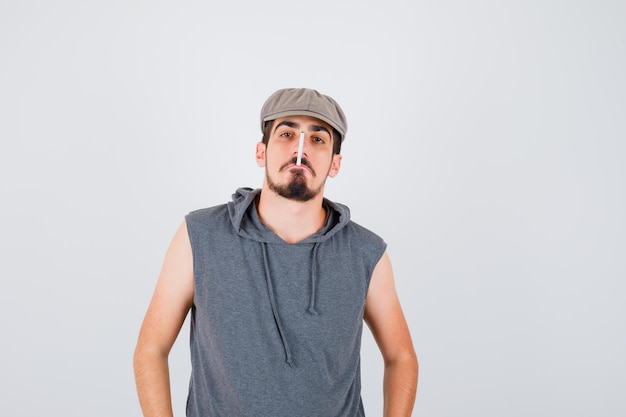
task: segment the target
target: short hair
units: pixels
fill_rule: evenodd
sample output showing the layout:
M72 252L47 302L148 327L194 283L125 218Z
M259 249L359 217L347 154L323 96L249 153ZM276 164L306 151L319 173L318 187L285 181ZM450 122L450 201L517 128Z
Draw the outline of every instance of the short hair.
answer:
M332 128L333 153L334 154L340 154L342 142L342 138L340 133L334 128ZM271 131L274 124L275 120L265 121L263 132L262 141L267 147L271 135Z

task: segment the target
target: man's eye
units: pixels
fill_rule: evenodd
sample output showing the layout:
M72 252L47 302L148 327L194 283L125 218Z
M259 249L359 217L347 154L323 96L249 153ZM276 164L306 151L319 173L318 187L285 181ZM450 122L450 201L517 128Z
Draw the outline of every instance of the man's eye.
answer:
M289 132L284 132L279 136L286 137L290 137L293 135Z
M323 139L319 137L314 137L313 140L317 143L324 143L324 139Z

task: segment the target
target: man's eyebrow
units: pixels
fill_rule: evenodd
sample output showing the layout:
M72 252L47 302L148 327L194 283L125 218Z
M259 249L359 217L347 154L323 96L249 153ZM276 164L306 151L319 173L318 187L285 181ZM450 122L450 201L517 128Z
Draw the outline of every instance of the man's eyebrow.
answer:
M299 124L291 121L282 121L275 127L274 131L275 131L281 126L285 125L292 128L296 129L300 127Z
M330 132L326 127L319 125L315 125L311 126L310 129L308 129L316 132L323 131L327 133L331 138L332 136Z

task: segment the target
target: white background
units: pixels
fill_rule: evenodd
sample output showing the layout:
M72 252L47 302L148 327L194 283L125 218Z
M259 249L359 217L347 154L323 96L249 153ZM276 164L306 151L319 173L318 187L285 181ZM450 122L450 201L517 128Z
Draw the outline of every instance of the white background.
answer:
M339 100L350 120L341 174L327 183L327 197L350 205L354 220L385 237L422 368L414 416L626 416L626 167L626 2L605 0L449 1L204 1L19 1L1 0L0 5L0 340L0 416L140 416L132 372L133 346L169 241L187 211L225 202L238 186L260 187L263 173L254 162L254 146L260 138L258 114L263 101L279 87L312 87ZM363 395L368 416L381 416L381 359L366 329L363 350ZM171 354L175 413L183 417L189 370L186 325Z

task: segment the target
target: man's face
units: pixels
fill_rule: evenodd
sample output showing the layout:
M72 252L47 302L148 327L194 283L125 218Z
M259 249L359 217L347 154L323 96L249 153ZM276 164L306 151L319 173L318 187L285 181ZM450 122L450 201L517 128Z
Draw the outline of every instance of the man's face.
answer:
M278 194L286 198L298 201L307 201L322 193L327 176L333 177L338 173L342 155L333 155L333 148L332 127L319 119L307 116L289 116L282 118L276 119L272 126L268 144L258 143L256 157L258 165L266 168L266 180L269 188ZM301 132L304 132L304 138L301 165L296 165L299 143Z

